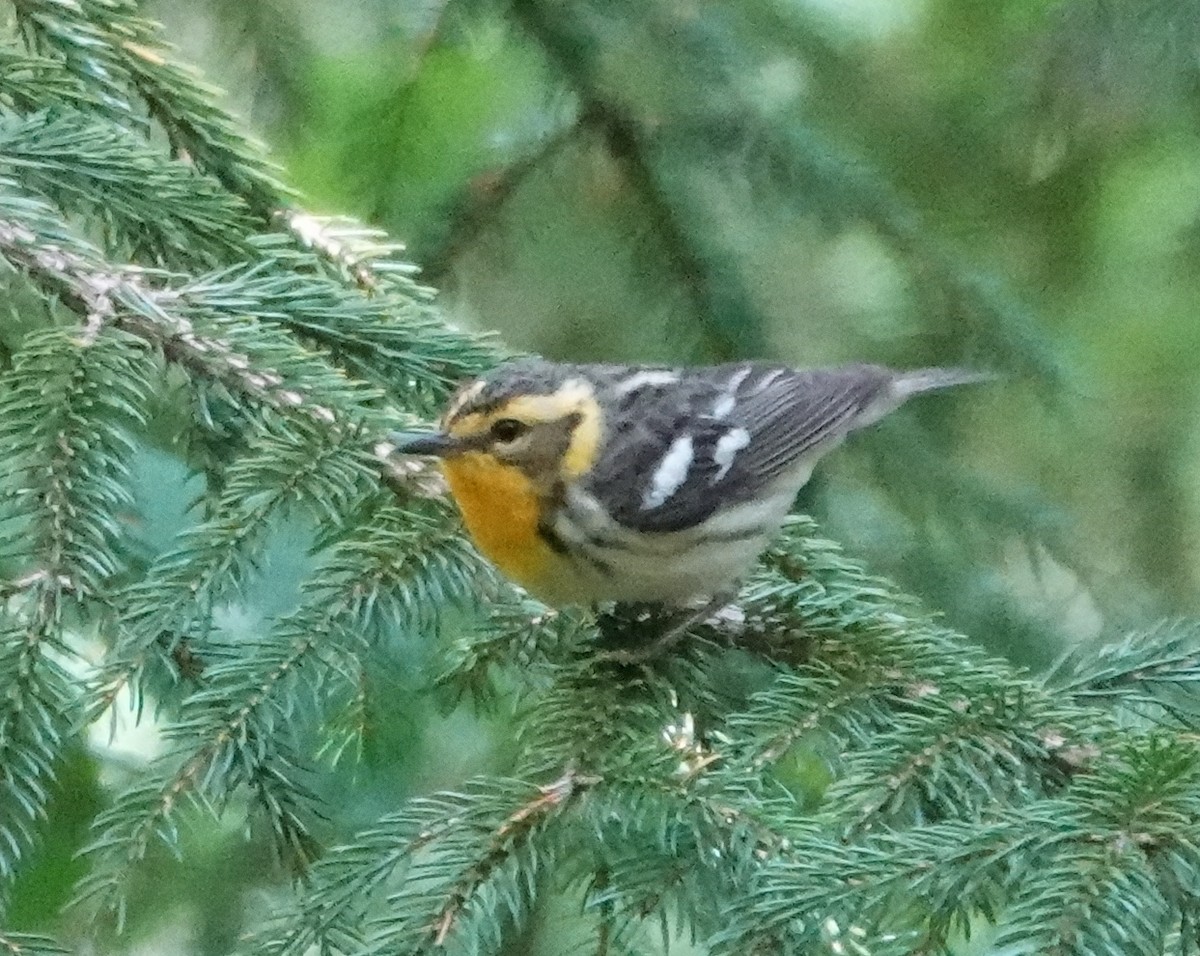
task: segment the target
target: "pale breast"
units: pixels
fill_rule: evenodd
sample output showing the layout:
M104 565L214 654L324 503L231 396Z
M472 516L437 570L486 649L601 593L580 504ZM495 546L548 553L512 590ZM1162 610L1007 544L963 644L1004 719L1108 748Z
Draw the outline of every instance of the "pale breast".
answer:
M810 465L797 468L753 500L722 509L694 528L664 533L634 532L615 523L592 497L578 488L568 492L567 501L553 521L554 532L566 547L570 560L559 564L560 574L552 587L558 603L578 600L681 603L692 598L710 596L729 589L745 576L780 526L798 491L812 470Z

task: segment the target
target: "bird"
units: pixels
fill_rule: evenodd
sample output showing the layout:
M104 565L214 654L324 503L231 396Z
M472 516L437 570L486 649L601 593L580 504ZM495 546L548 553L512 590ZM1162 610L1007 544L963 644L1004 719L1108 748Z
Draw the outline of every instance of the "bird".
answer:
M854 431L876 422L917 394L989 379L990 373L958 368L925 368L901 372L874 363L804 369L756 361L690 367L569 363L527 358L509 361L459 388L449 401L434 432L397 432L388 437L399 454L437 457L468 532L480 552L511 580L548 606L619 604L679 606L733 592L777 533L818 461Z

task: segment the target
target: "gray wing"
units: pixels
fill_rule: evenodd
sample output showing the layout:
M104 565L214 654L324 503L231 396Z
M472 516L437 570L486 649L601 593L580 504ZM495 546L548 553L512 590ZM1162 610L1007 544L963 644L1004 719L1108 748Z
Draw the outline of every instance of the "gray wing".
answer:
M701 523L722 506L747 500L805 455L837 440L854 427L871 422L900 401L889 401L894 373L883 367L863 365L827 369L795 370L776 365L744 364L682 371L679 383L649 386L620 396L622 430L608 434L606 452L588 477L589 489L618 523L638 531L669 533Z

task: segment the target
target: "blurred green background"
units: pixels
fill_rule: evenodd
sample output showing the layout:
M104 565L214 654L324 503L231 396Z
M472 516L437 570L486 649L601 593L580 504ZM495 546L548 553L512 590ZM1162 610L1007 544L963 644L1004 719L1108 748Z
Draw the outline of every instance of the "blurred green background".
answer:
M405 241L452 323L497 331L510 347L570 360L701 362L761 356L807 365L867 360L901 365L964 364L1001 371L1000 383L925 400L849 444L823 467L802 501L832 536L879 573L893 576L975 640L1038 670L1074 641L1092 641L1162 617L1196 614L1200 507L1197 369L1200 350L1200 2L1029 0L441 0L159 0L145 5L188 59L223 87L316 212L359 216ZM509 740L503 713L477 716L424 692L435 667L428 640L419 635L380 650L363 761L313 783L331 798L330 837L364 824L406 796L504 766ZM185 863L156 862L135 889L132 930L112 948L149 952L226 953L284 885L259 840L198 823ZM71 856L112 775L154 750L152 725L101 761L81 753L56 804L51 837L21 887L12 918L23 927L74 931L52 915L79 871ZM264 588L227 612L226 631L252 641L256 621L293 600L304 530L281 529ZM145 535L154 549L186 520L181 466L158 453L143 460ZM569 952L570 905L540 915L519 953Z

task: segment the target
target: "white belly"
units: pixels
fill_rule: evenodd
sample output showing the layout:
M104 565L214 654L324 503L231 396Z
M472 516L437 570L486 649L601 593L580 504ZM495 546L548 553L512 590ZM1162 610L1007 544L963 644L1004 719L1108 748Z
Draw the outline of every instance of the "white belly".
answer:
M681 531L655 534L634 532L614 523L592 498L579 490L569 493L567 504L553 526L573 556L552 586L537 596L553 604L605 601L681 603L696 597L707 597L732 588L747 574L782 523L798 491L811 474L811 465L791 472L754 501L724 509L696 527Z

